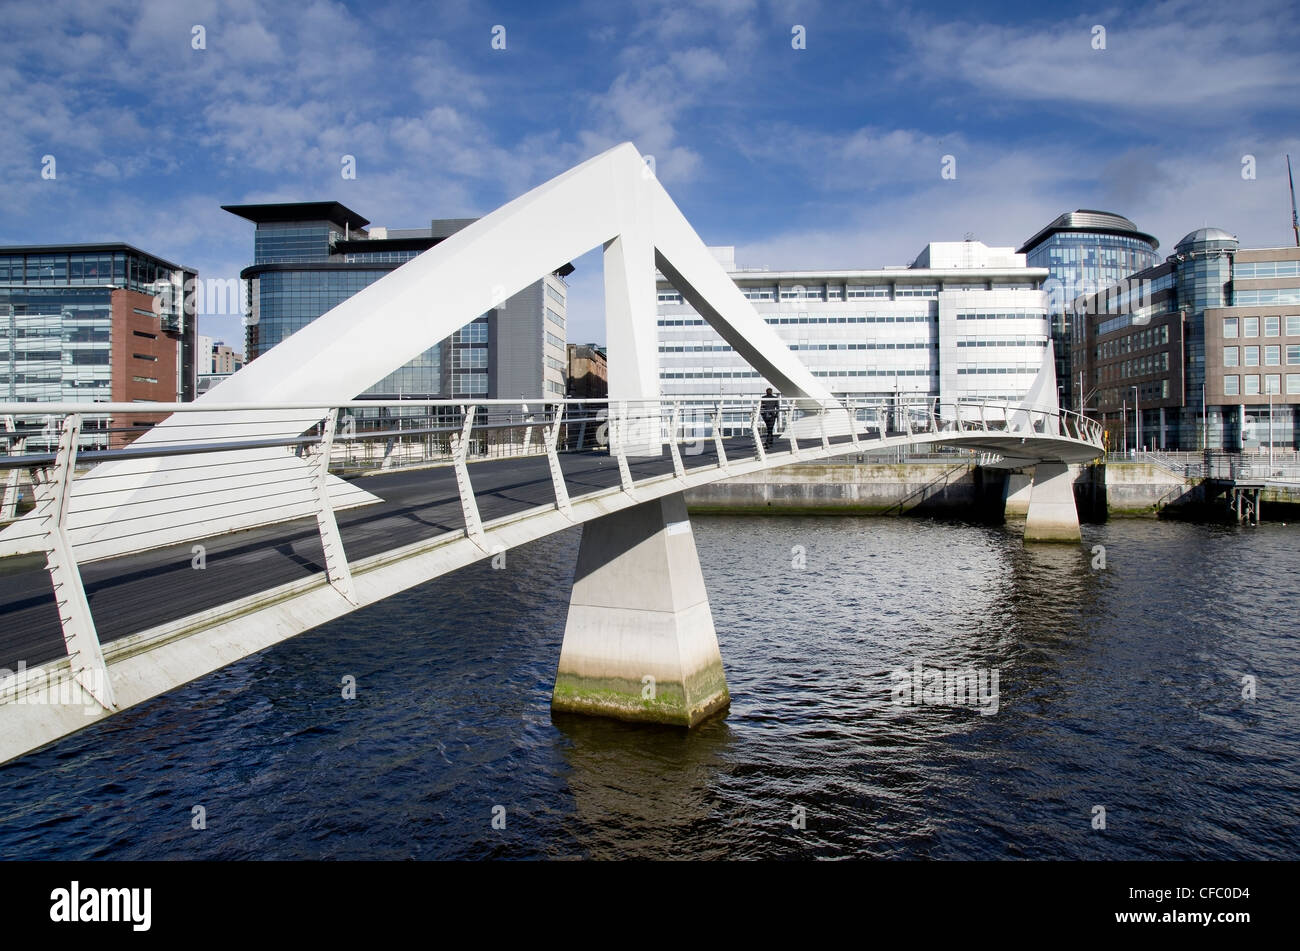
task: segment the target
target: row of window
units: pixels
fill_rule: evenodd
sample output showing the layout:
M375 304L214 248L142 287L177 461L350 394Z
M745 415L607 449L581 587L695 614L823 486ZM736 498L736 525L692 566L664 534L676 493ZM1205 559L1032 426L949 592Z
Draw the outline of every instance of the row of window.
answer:
M1118 407L1132 396L1134 388L1138 390L1139 404L1141 399L1167 399L1170 395L1170 384L1168 378L1146 384L1105 389L1101 391L1101 402Z
M1223 319L1223 337L1231 338L1244 337L1259 337L1261 317L1228 317ZM1263 318L1264 337L1275 337L1280 335L1281 316L1267 316ZM1286 336L1300 336L1300 315L1290 315L1285 318Z
M1223 347L1224 366L1259 366L1262 348L1265 366L1276 366L1281 364L1281 345L1266 345L1268 346ZM1286 345L1286 365L1300 365L1300 345ZM1244 363L1238 363L1244 357Z
M452 335L452 343L477 344L486 344L488 340L488 325L485 321L477 320L464 326Z
M1101 369L1101 379L1105 380L1124 379L1135 376L1141 376L1156 372L1164 372L1169 370L1169 355L1168 351L1146 355L1138 358L1104 366Z
M565 319L549 306L545 306L545 312L546 318L563 330L565 326Z
M959 367L957 371L958 375L995 375L1018 374L1036 374L1040 368L1036 365L1032 365L1027 365L1000 367Z
M160 281L171 281L173 274L172 270L153 259L123 252L7 255L0 257L0 284L25 284L39 286L64 285L100 285L113 284L141 289Z
M1250 279L1273 278L1300 276L1300 260L1283 261L1240 262L1234 263L1233 274L1234 279Z
M1141 332L1101 343L1095 348L1096 358L1100 360L1151 347L1169 344L1169 326L1165 324L1157 327L1153 327Z
M468 394L473 395L480 395L488 393L488 377L487 373L467 372L452 373L452 383L454 395Z
M561 306L565 306L565 296L548 282L543 282L547 296L549 297Z
M819 377L882 377L886 378L918 376L935 376L934 372L927 368L910 369L902 368L898 369L883 370L869 369L814 370L813 375ZM713 379L758 378L759 373L749 370L731 370L694 372L686 371L661 371L660 379Z
M818 301L835 302L843 300L922 298L937 298L941 288L937 285L886 285L815 286L794 285L782 287L741 287L742 293L748 301ZM680 304L684 302L681 294L673 290L658 290L657 299L660 304ZM988 290L990 286L985 282L944 285L943 290L976 291ZM995 288L1008 290L1033 289L1029 284L999 285Z
M488 365L488 349L484 347L457 347L451 351L452 367L458 369L485 369Z
M1232 297L1234 306L1246 306L1279 304L1300 303L1300 287L1260 290L1234 290Z
M957 347L1019 347L1028 346L1045 348L1048 340L1042 339L1030 339L1022 337L1014 339L962 339L957 341Z
M1243 375L1224 375L1223 380L1223 391L1225 396L1242 395L1281 394L1281 374L1267 374L1263 376L1263 387L1261 391L1261 376L1257 374ZM1286 375L1286 394L1300 394L1300 373L1290 373Z
M875 323L912 323L937 321L937 315L919 314L896 314L836 315L811 315L806 313L786 316L765 316L764 321L771 325L791 325ZM659 327L703 326L707 323L702 319L680 318L662 318L657 321Z
M957 312L956 320L1021 320L1025 319L1046 320L1046 314L1041 311L1027 311L1022 308L1014 311L1004 312Z

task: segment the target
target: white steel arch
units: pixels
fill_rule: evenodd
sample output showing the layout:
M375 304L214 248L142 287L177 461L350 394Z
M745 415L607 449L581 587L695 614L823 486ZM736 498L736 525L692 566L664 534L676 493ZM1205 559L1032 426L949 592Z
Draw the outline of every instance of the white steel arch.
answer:
M598 246L603 247L610 399L634 401L659 397L654 270L661 268L723 338L780 392L829 408L839 405L752 307L706 247L631 143L623 143L540 185L437 244L305 326L198 399L197 403L319 404L320 410L215 413L172 415L135 441L140 447L226 439L234 442L295 437L321 421L329 407L346 401L538 279ZM247 448L205 456L199 482L188 456L107 462L72 485L67 511L67 533L82 559L136 550L147 536L150 547L183 542L318 512L320 495L313 462L279 448ZM378 501L364 490L330 476L326 492L335 509ZM28 528L15 524L0 533L0 557L39 550ZM247 473L277 468L287 488L268 506L262 477ZM128 535L110 513L128 504L136 514ZM656 432L635 443L634 453L660 453ZM847 423L846 412L832 419L840 432ZM141 505L152 506L153 516L140 518ZM94 505L86 502L93 485Z

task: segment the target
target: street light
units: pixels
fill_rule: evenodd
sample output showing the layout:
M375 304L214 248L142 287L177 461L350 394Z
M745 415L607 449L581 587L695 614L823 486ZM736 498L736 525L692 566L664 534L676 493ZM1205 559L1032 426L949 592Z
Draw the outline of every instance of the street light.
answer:
M1135 385L1131 387L1135 396L1135 451L1142 451L1143 447L1141 439L1141 422L1139 396L1139 388Z

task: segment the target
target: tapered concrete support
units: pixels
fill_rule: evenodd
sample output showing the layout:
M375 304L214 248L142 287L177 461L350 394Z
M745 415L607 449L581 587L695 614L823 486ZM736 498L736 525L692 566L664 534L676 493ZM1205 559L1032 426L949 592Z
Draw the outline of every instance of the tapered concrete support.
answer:
M632 720L691 726L729 705L730 700L707 596L683 495L677 493L585 523L551 709Z
M1070 542L1079 543L1081 538L1073 488L1074 478L1069 466L1059 463L1040 463L1035 467L1024 537L1026 541Z
M1012 472L1007 474L1004 510L1004 518L1011 519L1023 519L1027 517L1030 505L1032 485L1032 479L1030 475L1025 473Z

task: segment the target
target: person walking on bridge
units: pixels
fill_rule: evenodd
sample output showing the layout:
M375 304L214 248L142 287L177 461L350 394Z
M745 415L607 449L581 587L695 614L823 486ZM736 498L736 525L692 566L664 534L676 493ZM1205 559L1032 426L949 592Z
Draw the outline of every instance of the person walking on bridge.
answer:
M775 434L775 427L779 412L779 399L773 392L772 388L768 386L760 404L760 414L766 427L765 448L772 448Z

